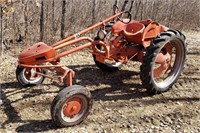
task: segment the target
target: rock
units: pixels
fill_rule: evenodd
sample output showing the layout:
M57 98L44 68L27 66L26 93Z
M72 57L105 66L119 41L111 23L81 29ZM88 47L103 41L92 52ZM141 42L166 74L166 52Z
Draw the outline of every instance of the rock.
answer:
M131 128L131 125L127 124L127 128Z
M112 123L112 121L109 117L106 121L110 123Z
M170 124L174 123L173 122L170 117L166 117L165 120L166 121Z
M0 98L0 106L4 105L3 104L3 102Z
M156 126L160 126L160 121L156 119L152 119L152 124Z

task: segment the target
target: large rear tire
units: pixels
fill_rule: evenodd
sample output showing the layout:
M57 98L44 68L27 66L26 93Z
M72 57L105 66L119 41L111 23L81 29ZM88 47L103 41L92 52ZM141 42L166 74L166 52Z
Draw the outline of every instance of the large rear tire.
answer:
M162 33L152 41L152 44L148 47L147 47L145 56L143 57L143 61L141 67L140 77L142 81L143 86L147 89L148 92L155 94L164 92L170 89L171 87L178 78L179 77L184 65L186 57L186 52L187 52L186 48L186 44L185 37L182 33L176 30L169 30L167 31ZM162 56L167 56L167 54L170 58L169 62L169 66L166 71L158 70L161 68L160 66L156 68L157 63L156 62L157 58L159 54L162 54ZM157 78L155 73L160 73L158 74L157 74Z

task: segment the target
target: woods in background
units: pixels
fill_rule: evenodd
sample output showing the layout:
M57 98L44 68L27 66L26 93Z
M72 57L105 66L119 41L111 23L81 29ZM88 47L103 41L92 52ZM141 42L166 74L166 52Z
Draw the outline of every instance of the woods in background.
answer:
M4 44L4 47L10 47L15 45L22 46L31 45L36 42L42 41L50 45L55 42L79 31L83 29L112 15L113 13L113 8L114 0L15 0L9 0L12 7L9 14L4 14L6 9L1 3L0 22L0 29L1 43ZM138 20L151 19L169 27L181 30L192 30L196 29L200 27L200 0L136 0L132 12L132 19Z

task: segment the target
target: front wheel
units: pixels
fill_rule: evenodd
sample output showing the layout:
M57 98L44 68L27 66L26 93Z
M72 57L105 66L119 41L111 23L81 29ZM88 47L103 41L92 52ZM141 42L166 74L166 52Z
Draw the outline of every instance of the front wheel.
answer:
M66 88L59 92L57 96L54 99L51 106L51 116L53 121L57 126L62 127L74 126L82 122L87 117L92 106L92 103L91 94L88 90L81 86L77 85L73 85Z
M16 73L16 77L18 81L21 85L25 87L30 86L41 84L44 81L45 77L37 74L37 72L41 73L46 75L47 74L47 70L42 68L25 68L23 67L17 66Z
M146 49L146 53L144 57L143 56L143 61L141 66L140 68L141 70L140 77L142 81L143 86L150 92L155 94L156 93L161 93L166 91L170 89L170 88L178 78L183 68L185 62L186 54L186 48L185 37L181 32L174 30L168 30L168 31L161 33L158 37L153 40L151 45Z

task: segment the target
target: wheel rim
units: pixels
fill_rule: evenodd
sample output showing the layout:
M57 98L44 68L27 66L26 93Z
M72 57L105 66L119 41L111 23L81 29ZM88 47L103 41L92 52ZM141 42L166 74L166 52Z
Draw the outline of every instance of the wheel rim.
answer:
M26 81L31 83L38 82L40 79L41 81L42 76L39 75L35 72L40 72L41 74L42 70L39 68L24 68L22 74L23 72L23 76Z
M122 63L121 62L117 62L108 60L105 60L105 65L109 67L116 67L117 68L122 67Z
M83 117L86 112L86 110L88 106L87 102L87 98L85 96L81 95L76 95L66 100L63 104L61 111L61 115L62 119L66 122L74 122L78 120Z
M154 62L152 76L155 84L160 88L165 88L172 84L177 78L180 73L181 70L183 65L185 56L184 53L184 48L181 41L177 39L175 40L173 40L165 44L164 46L156 57ZM162 62L164 61L164 63L158 63L159 61ZM161 57L162 61L158 59Z

